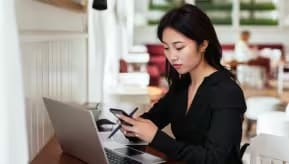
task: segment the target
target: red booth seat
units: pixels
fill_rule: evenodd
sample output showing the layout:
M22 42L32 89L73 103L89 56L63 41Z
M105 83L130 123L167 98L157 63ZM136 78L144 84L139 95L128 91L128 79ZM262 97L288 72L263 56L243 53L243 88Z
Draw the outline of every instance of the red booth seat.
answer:
M151 81L150 85L153 85L158 86L160 81L161 76L164 76L166 68L165 67L166 58L164 54L164 48L162 44L147 44L147 49L150 56L149 62L148 65L148 71L150 75Z

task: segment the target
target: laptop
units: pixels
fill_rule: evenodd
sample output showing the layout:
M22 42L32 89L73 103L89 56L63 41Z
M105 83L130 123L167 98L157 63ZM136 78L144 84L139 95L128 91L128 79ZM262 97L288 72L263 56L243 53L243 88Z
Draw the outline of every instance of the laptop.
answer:
M157 163L161 163L165 162L162 158L152 155L121 143L116 142L112 140L101 140L101 133L98 131L92 111L87 109L80 105L69 104L58 101L48 98L43 98L45 105L54 128L56 137L64 153L70 155L90 164L119 164L123 163L127 164L134 163L132 164L145 163L150 164Z

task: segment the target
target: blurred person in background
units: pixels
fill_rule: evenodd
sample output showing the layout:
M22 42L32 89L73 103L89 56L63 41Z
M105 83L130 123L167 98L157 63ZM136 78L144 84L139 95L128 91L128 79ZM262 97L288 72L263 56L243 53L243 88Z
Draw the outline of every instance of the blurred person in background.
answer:
M246 63L251 60L253 60L257 58L257 47L253 47L251 48L249 44L250 37L251 35L249 31L245 30L241 32L239 41L236 43L235 48L235 57L237 62L240 63Z

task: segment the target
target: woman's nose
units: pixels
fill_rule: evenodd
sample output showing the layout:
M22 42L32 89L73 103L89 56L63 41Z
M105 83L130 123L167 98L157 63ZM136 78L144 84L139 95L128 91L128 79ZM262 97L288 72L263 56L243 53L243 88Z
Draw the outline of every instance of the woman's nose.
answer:
M173 54L171 55L171 59L173 62L178 60L178 56Z

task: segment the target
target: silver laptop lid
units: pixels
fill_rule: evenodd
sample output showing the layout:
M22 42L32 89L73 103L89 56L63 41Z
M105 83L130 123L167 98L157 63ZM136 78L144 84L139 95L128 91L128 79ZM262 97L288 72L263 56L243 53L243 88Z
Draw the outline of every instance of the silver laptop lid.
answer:
M98 135L96 126L92 112L88 110L81 106L67 104L54 100L47 98L43 98L46 107L53 125L57 139L63 151L64 152L91 164L108 164L106 157ZM90 130L94 128L96 130Z

